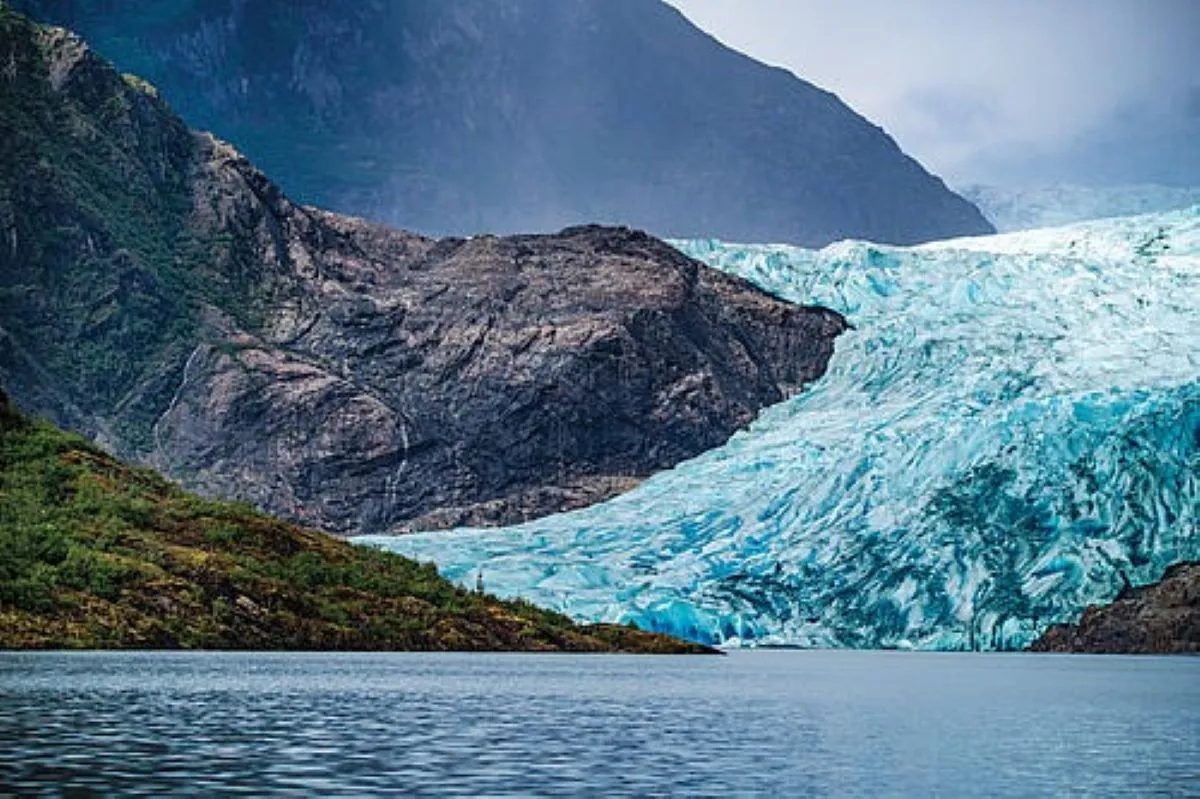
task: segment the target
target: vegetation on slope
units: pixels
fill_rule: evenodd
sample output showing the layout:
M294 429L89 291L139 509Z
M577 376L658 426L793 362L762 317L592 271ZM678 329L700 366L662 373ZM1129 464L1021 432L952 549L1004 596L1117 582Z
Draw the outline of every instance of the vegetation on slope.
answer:
M195 335L202 307L210 305L252 329L267 282L239 224L254 225L253 217L221 225L197 217L197 187L211 176L211 140L190 131L143 79L118 73L69 31L36 25L0 1L0 63L5 65L0 85L0 375L14 396L40 397L39 407L56 408L55 419L110 441L122 455L144 454L152 448L152 425L168 401Z
M451 585L431 566L388 553L362 548L261 515L247 505L199 500L148 470L126 467L79 437L22 416L0 391L0 647L496 650L695 652L704 648L661 636L612 625L577 626L565 617L522 602L504 602Z

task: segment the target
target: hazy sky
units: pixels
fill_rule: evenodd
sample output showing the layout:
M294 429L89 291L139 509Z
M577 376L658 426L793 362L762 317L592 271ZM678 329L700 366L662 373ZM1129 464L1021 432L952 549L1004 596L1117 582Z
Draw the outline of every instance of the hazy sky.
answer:
M1059 180L1200 183L1200 0L782 0L669 0L699 26L727 44L762 61L784 67L837 95L891 133L906 151L952 182Z

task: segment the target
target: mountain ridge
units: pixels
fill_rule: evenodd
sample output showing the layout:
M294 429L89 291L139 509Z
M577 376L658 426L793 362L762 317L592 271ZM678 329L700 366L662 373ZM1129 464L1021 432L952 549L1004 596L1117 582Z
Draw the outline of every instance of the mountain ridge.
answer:
M18 7L93 36L100 50L157 85L190 122L232 140L303 201L433 234L547 231L582 222L628 224L660 235L821 245L846 237L905 243L992 231L977 210L903 153L888 135L823 89L724 46L659 0L522 0L511 2L421 0L334 8L320 5L156 0L130 14L102 1L79 0L68 6L29 0Z

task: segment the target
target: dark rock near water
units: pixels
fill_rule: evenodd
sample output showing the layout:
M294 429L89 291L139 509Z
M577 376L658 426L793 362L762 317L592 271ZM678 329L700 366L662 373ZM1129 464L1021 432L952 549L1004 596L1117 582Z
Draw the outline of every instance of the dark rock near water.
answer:
M552 230L582 222L626 224L667 236L821 245L846 237L901 244L992 232L980 212L906 155L888 135L825 90L722 46L661 0L401 0L343 3L308 0L146 0L130 4L105 0L19 0L18 7L83 32L104 56L153 82L188 122L234 142L296 199L438 235Z
M691 260L655 238L626 228L576 227L554 235L435 240L294 204L230 144L187 130L143 81L121 77L70 33L34 27L0 5L0 62L12 65L12 77L0 82L0 234L0 379L21 406L88 434L118 454L152 465L208 495L245 499L288 518L344 534L375 532L402 526L510 523L604 499L658 470L721 444L766 405L780 401L822 374L845 320L832 311L793 306Z
M1091 606L1085 611L1077 624L1052 625L1032 647L1033 651L1145 654L1200 653L1200 563L1188 562L1169 567L1158 583L1136 588L1127 585L1113 603L1106 606Z

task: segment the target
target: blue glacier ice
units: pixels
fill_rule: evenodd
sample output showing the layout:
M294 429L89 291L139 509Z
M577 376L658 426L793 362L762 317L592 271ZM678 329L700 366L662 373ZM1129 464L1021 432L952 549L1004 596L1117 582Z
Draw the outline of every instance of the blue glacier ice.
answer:
M1024 647L1050 623L1072 618L1090 603L1112 600L1126 578L1136 584L1157 580L1167 564L1200 557L1200 210L1199 206L1188 210L905 248L846 241L816 252L787 246L740 246L711 241L675 242L684 252L790 300L836 307L856 326L839 340L828 374L799 396L767 410L724 446L654 477L630 493L598 506L514 527L358 539L436 563L448 577L470 584L481 569L490 591L558 608L579 619L623 621L712 643L941 649Z

